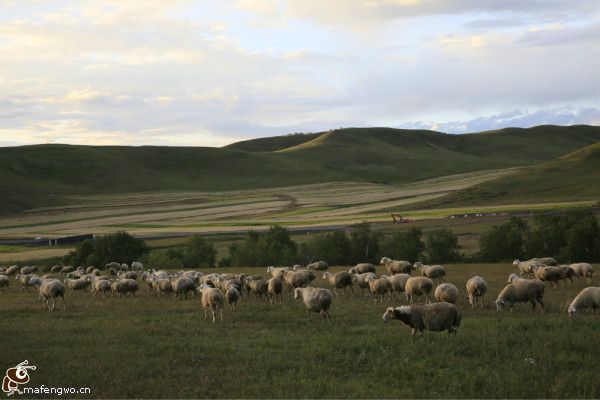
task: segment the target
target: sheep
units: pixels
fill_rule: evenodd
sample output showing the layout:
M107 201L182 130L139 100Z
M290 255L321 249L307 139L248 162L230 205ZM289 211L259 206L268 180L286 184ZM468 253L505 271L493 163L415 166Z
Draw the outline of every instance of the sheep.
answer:
M62 302L63 310L65 310L66 306L64 297L65 293L65 287L60 281L56 279L44 281L40 280L37 285L40 298L43 300L43 304L44 310L47 306L50 312L53 311L56 304L56 300L59 296ZM52 305L51 307L48 300L52 300Z
M206 285L203 285L196 289L201 295L201 303L204 309L204 318L206 321L208 309L212 314L212 319L214 324L216 321L216 314L219 313L221 322L223 321L223 313L222 313L224 302L224 294L220 289L216 288L212 288Z
M74 293L76 291L82 290L87 293L87 287L90 286L91 282L89 280L85 279L73 279L65 278L64 281L67 287L71 289L71 293Z
M369 285L369 289L375 301L383 301L383 297L391 291L391 283L387 276L383 276L377 279L372 277L366 279Z
M336 292L338 288L341 289L350 288L351 292L353 293L352 287L353 283L352 276L351 274L345 271L341 271L334 274L329 272L325 272L322 276L323 280L328 280Z
M500 292L496 301L497 311L501 311L505 305L509 305L510 310L512 311L515 302L531 302L532 306L532 311L535 310L536 305L540 305L540 312L543 312L544 307L543 298L545 287L544 283L536 279L530 280L522 280L509 284Z
M558 285L558 281L565 279L571 279L573 272L572 270L565 266L564 268L560 267L552 266L541 266L535 270L534 275L537 278L542 281L552 282L555 289Z
M424 295L426 303L429 303L428 295L433 288L433 282L429 277L412 277L407 280L405 287L405 295L409 302L413 303L414 296L420 295Z
M126 297L127 293L131 293L133 297L139 288L137 281L130 279L121 279L111 284L111 288L113 293L117 293L123 297Z
M375 273L376 271L375 267L373 264L367 263L359 263L354 267L350 268L348 272L352 274L359 274L368 272L372 272Z
M60 271L59 274L66 274L74 271L76 269L72 266L63 266Z
M357 284L357 286L361 288L362 292L364 293L364 289L368 289L369 287L368 278L373 277L371 278L376 278L376 277L375 273L369 272L365 272L367 273L357 274L353 274L352 276L353 282Z
M430 266L428 265L424 265L419 262L415 262L415 268L419 268L422 276L427 277L431 279L437 279L438 283L444 282L443 278L446 274L445 269L440 265L434 265Z
M466 282L467 300L473 309L476 303L478 298L480 301L480 307L483 308L483 302L482 298L487 292L488 286L486 282L481 276L475 276L471 278Z
M111 269L111 268L116 270L120 270L121 268L121 264L116 262L111 262L107 264L104 267L105 270Z
M21 293L30 288L36 286L37 281L38 283L39 278L34 275L29 275L31 274L24 275L18 274L15 276L15 280L18 280L21 284Z
M278 299L280 303L282 302L283 282L279 277L273 277L267 281L267 287L269 299L272 303L276 303Z
M435 299L439 302L445 302L455 304L458 298L458 288L454 285L450 283L444 283L436 287L434 294Z
M301 296L305 305L307 312L311 311L319 313L324 321L326 317L329 321L330 316L328 311L332 304L333 300L333 294L327 289L311 287L310 286L305 288L296 288L294 291L294 298L297 299Z
M267 267L267 273L271 273L272 277L277 277L282 280L284 280L285 273L290 270L286 267L277 267L269 266L271 267Z
M290 290L297 288L304 287L310 284L311 281L314 280L314 273L311 271L306 270L302 271L286 271L284 277L284 281Z
M173 292L173 288L169 279L161 279L153 278L152 283L154 290L161 294L171 293Z
M515 283L515 282L527 280L528 279L521 278L517 275L513 273L509 275L508 280L507 282L510 283Z
M38 271L38 267L34 266L25 266L20 269L20 274L25 275L31 274Z
M591 264L587 263L574 263L569 266L575 273L575 275L581 277L585 277L587 282L590 284L593 273L593 268Z
M404 273L399 273L401 274L396 274L391 276L388 278L390 282L391 288L391 292L394 293L401 293L405 292L405 288L407 281L412 277L408 274Z
M98 293L102 293L105 298L106 294L106 293L111 292L112 288L111 285L111 281L102 279L98 279L93 281L91 286L91 290L95 298Z
M306 267L307 269L320 270L327 270L328 268L328 264L324 261L319 261L308 264Z
M246 282L249 292L255 295L260 298L264 295L268 296L268 284L267 280L262 279L256 280L252 279L248 279Z
M591 308L595 314L596 309L600 307L600 287L587 287L580 291L580 292L574 299L571 303L568 309L568 314L570 319L578 310L587 308Z
M554 258L550 257L547 257L543 258L534 258L528 261L537 261L544 265L549 266L556 266L558 263Z
M136 280L138 276L137 272L133 271L119 271L117 274L117 276L121 279L132 279Z
M0 288L5 287L9 287L9 279L6 275L0 274Z
M17 265L13 265L9 267L8 267L4 273L4 275L8 276L16 274L18 270L18 266Z
M388 307L383 316L383 320L385 323L392 319L397 319L406 325L412 328L411 335L414 336L417 332L420 337L425 330L437 332L446 330L451 336L455 336L460 326L462 316L456 305L445 302L432 304L403 306L399 307Z
M131 270L134 271L142 272L144 269L143 264L139 262L135 261L131 263Z
M178 298L182 293L184 301L187 297L187 293L190 292L195 293L196 286L193 280L189 278L181 277L183 278L178 278L174 280L170 280L172 288L174 298Z
M239 291L237 287L234 285L229 285L226 290L225 293L225 297L228 303L232 309L236 307L235 306L239 300L241 296Z
M533 275L536 269L542 266L542 262L537 259L534 259L526 261L521 261L517 259L513 260L513 265L517 266L517 267L519 271L519 275Z
M401 260L393 260L387 257L383 257L380 262L381 265L385 265L386 270L388 271L390 275L393 275L401 273L408 274L410 275L411 272L414 267L410 262Z
M52 265L50 272L53 273L60 273L61 269L62 271L63 266L59 265L54 265L53 267Z

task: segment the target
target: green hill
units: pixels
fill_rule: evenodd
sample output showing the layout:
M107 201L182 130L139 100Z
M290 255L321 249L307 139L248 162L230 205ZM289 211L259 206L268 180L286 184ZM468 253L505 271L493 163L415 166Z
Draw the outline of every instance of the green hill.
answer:
M470 205L475 205L523 203L534 201L541 202L549 202L573 200L600 200L600 142L581 149L555 160L522 169L515 173L465 189L453 193L444 197L419 204L417 208L437 208Z
M338 181L364 181L384 183L404 183L464 172L529 165L551 160L580 148L600 141L600 127L582 126L561 127L555 126L540 126L528 129L505 129L497 131L459 135L450 135L432 131L382 128L350 128L309 135L292 135L241 142L222 148L190 147L143 147L46 145L0 148L0 194L2 201L0 213L8 214L36 207L64 204L69 202L64 196L123 193L143 191L201 191L246 189Z

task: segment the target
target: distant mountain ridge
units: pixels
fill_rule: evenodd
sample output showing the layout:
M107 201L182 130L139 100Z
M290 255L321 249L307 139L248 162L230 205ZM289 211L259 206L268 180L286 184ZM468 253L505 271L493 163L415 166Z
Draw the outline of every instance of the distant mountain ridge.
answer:
M0 193L2 204L0 214L20 212L31 208L69 203L68 196L125 193L144 191L202 191L248 189L339 181L364 181L394 184L415 181L464 172L541 164L600 141L600 127L579 125L575 126L540 126L526 129L512 128L480 133L453 135L433 131L384 128L351 128L304 135L292 135L255 139L236 143L220 148L196 147L159 147L42 145L0 148Z

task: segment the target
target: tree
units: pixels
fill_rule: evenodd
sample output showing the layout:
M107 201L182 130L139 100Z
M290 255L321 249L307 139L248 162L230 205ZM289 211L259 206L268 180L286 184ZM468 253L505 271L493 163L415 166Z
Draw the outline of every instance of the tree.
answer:
M459 252L460 247L458 244L457 236L451 231L447 229L439 229L431 232L426 235L425 252L430 263L442 263L458 261L461 258Z
M126 232L123 231L98 237L93 241L86 241L79 245L76 250L71 252L65 257L64 262L71 263L77 265L94 265L99 266L114 261L130 264L134 261L138 260L149 250L145 243L142 239L136 238Z
M510 261L516 258L522 258L524 254L524 247L525 237L528 231L528 224L521 218L512 217L507 223L498 225L491 226L490 230L481 235L479 242L480 244L480 251L479 258L484 261L494 262L505 261Z
M213 267L215 263L217 252L213 244L208 242L200 235L197 234L192 236L183 249L181 256L183 266L187 268L194 268L202 266Z
M419 261L425 248L425 245L421 239L422 235L422 231L414 226L409 229L404 231L398 231L394 233L389 237L383 240L380 246L380 255L392 258L398 260L405 260L411 262Z
M367 262L376 263L378 262L377 258L379 255L379 244L382 237L381 233L372 230L370 223L365 222L364 222L350 226L350 231L351 253L353 262Z
M351 263L351 244L349 239L345 232L341 230L338 230L323 234L314 234L307 240L300 245L300 254L305 264L316 261L323 260L327 262L331 265L345 265Z
M232 243L229 247L231 258L231 264L239 266L262 266L288 264L293 264L297 262L299 258L298 253L298 246L291 238L287 229L280 226L272 226L266 233L258 233L253 231L249 231L242 242Z

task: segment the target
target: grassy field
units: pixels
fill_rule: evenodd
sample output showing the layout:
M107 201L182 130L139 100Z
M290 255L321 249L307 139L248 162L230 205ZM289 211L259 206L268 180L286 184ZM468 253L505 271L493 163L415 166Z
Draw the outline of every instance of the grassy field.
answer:
M43 207L73 205L73 196L88 196L132 193L200 191L231 191L345 181L354 181L387 184L403 184L454 174L533 165L552 160L583 147L600 141L600 128L589 126L539 126L526 129L507 128L497 131L458 135L449 135L432 131L379 128L353 128L336 130L314 135L267 138L232 145L224 148L190 147L155 147L42 145L0 148L0 197L4 200L0 214L9 215Z
M177 300L148 293L143 289L133 298L93 298L84 294L67 295L67 311L44 312L35 292L21 294L13 281L9 290L2 290L0 306L3 338L1 367L8 368L26 359L38 368L31 373L31 385L90 387L94 398L148 397L273 398L424 398L600 398L600 349L597 345L598 316L586 313L570 321L565 314L568 304L585 283L579 282L565 289L546 289L546 312L542 315L530 313L528 305L512 312L496 312L492 303L509 273L514 271L513 265L447 265L448 280L463 290L465 280L476 274L483 276L491 286L483 309L471 310L461 296L458 306L463 312L462 327L454 340L445 333L426 333L422 339L411 339L409 329L394 321L384 324L381 318L386 306L405 304L404 300L387 300L380 304L357 293L334 298L331 323L321 323L317 314L306 314L302 304L285 294L283 304L274 305L252 298L244 298L235 310L226 309L223 323L214 324L204 320L198 299ZM243 268L230 271L265 274L263 269ZM327 286L319 277L314 286Z

